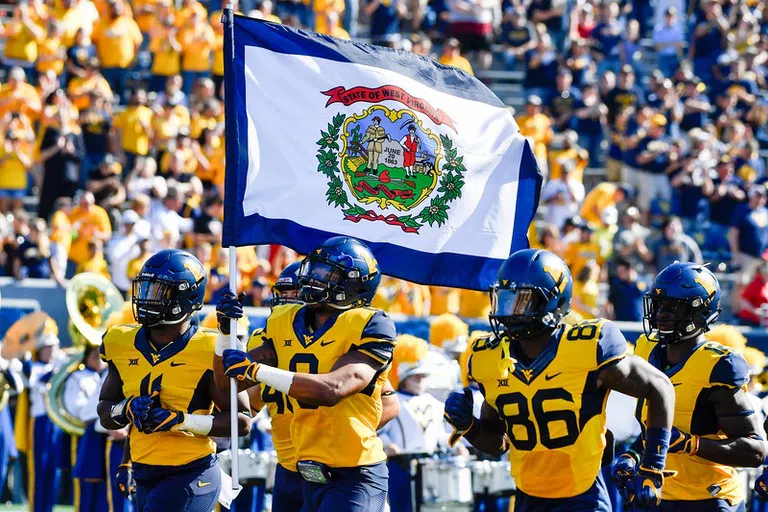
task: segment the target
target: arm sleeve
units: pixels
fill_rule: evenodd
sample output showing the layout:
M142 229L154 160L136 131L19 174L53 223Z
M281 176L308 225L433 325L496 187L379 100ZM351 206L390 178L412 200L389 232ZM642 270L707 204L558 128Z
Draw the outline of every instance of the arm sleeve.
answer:
M749 378L748 370L748 366L744 358L735 352L729 351L726 355L722 356L713 368L710 377L710 384L713 386L721 386L734 389L739 388L748 382Z
M597 346L597 362L598 368L618 362L626 356L626 340L616 324L610 321L604 321L600 331L600 335Z
M362 331L360 344L353 346L352 350L357 350L383 364L387 364L391 361L396 341L396 332L394 323L390 317L383 311L379 310L374 313Z

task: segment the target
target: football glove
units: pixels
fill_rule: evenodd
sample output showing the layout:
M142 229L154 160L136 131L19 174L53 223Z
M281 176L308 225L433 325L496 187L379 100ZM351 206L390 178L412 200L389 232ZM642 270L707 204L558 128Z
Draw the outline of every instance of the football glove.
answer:
M141 430L144 434L148 434L160 432L166 432L174 430L174 427L183 423L185 419L185 413L178 411L172 411L159 407L152 407L143 423L143 427Z
M445 403L444 414L444 419L452 426L454 430L449 439L450 446L453 447L464 434L469 431L472 426L474 421L473 410L473 396L472 391L468 386L461 392L452 392L448 397Z
M244 316L243 305L246 295L243 291L237 296L230 290L225 290L219 303L216 308L218 324L218 331L225 335L230 335L230 319L238 320Z
M640 465L635 474L630 477L626 485L626 493L628 502L631 507L643 509L653 508L657 507L661 503L662 495L661 491L665 477L672 477L678 473L675 471L665 471Z
M673 427L671 431L668 453L680 453L690 455L694 455L697 453L699 445L699 436L690 434L679 430L677 428Z
M132 465L129 463L119 464L115 479L116 484L120 491L125 497L130 499L132 495L136 492L136 483L133 476Z
M629 499L627 491L627 485L631 479L637 472L638 465L640 460L638 454L633 451L628 451L618 457L612 466L611 473L613 479L620 493L625 500Z
M768 468L755 480L754 489L762 500L768 500Z
M248 381L254 383L258 382L256 379L256 374L260 366L260 364L253 361L247 353L239 350L228 349L223 351L222 361L226 376L230 378L235 378L241 381Z

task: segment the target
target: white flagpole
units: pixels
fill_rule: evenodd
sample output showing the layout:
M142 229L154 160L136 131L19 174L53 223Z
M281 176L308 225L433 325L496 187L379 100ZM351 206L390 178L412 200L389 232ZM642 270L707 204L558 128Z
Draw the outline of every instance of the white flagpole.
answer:
M238 419L238 387L236 378L230 378L230 414L232 466L231 465L232 490L238 490L241 488L239 482L239 468ZM238 269L236 250L235 246L229 246L229 280L230 290L237 296ZM230 319L230 349L238 349L237 334L237 319Z

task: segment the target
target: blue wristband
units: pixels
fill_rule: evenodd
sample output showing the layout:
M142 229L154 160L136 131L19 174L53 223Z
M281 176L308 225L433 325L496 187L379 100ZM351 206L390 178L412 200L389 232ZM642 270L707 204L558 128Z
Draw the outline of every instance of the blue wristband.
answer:
M642 459L642 466L659 470L662 470L665 466L667 451L668 451L671 432L669 429L659 428L648 428L645 432L645 448Z

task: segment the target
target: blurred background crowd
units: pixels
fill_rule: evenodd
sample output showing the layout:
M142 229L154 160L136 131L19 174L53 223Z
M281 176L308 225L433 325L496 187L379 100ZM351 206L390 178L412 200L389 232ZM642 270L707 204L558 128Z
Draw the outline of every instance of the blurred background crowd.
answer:
M545 179L539 212L530 232L531 242L564 256L576 279L574 317L606 316L619 320L641 320L642 296L653 273L677 259L713 262L726 290L726 318L756 327L764 321L768 299L768 219L765 159L768 149L768 3L756 0L392 0L242 0L235 10L272 21L415 52L476 74L510 106L523 134L531 140ZM224 184L223 43L220 0L19 0L4 7L0 115L0 267L6 276L52 279L59 283L80 271L102 272L125 293L144 260L156 250L173 246L187 248L209 267L211 303L229 282L227 252L220 248ZM466 318L484 318L490 305L484 293L421 286L385 278L374 305L395 312L418 316L454 313ZM298 256L281 246L238 249L239 287L256 307L265 303L276 274Z

